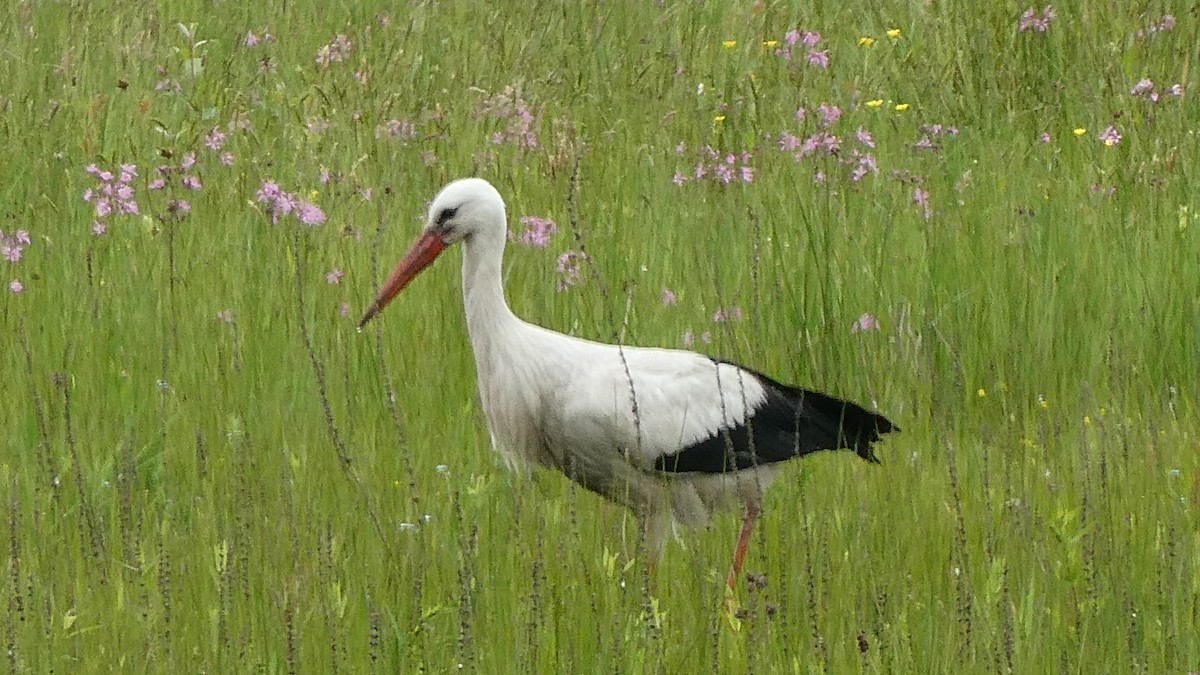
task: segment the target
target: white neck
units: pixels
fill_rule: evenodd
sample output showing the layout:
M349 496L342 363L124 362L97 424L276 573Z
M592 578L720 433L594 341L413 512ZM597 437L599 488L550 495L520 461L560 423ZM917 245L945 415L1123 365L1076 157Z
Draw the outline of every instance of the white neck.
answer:
M478 363L482 363L485 358L495 358L494 349L516 327L521 325L521 321L512 313L505 300L502 282L502 263L505 244L505 229L479 231L464 241L463 268L463 296L468 330Z

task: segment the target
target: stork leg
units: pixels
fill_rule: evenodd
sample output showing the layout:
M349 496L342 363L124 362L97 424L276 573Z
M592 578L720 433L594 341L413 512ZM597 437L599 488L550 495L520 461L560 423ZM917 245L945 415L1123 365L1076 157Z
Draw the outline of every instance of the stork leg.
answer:
M747 503L746 512L742 524L740 535L736 546L730 571L727 580L727 586L730 591L736 591L737 577L740 575L754 522L760 512L760 507L755 503Z

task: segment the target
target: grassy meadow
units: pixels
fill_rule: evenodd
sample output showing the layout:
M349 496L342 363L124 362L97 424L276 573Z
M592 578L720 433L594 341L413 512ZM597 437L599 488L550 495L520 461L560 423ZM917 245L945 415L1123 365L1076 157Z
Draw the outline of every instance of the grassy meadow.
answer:
M9 671L24 672L803 672L1200 672L1200 143L1200 18L1173 3L1056 2L1050 11L1010 3L562 2L242 3L176 2L13 2L0 9L0 128L4 142L0 232L0 528L0 627ZM606 341L695 349L878 408L904 429L879 446L880 466L830 452L790 465L768 494L733 617L720 610L738 515L673 539L650 579L631 516L549 471L514 477L494 457L478 403L460 296L459 251L450 251L361 333L354 327L378 285L422 225L428 200L451 178L485 176L506 196L513 235L507 256L507 297L519 316L559 331Z

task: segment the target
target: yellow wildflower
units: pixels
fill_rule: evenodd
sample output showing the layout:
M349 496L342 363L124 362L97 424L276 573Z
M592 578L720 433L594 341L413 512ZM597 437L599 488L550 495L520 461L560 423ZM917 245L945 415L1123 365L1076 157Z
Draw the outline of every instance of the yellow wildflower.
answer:
M736 46L737 42L736 40L726 40L722 42L722 46L727 49L730 49Z
M1079 128L1075 128L1073 131L1074 135L1078 136L1082 136L1087 132L1086 128L1080 127Z
M901 34L901 30L897 28L892 28L894 29L889 29L886 33L888 37L893 39L898 38Z
M898 112L903 112L909 108L909 104L905 103L895 104L895 110Z
M1084 414L1083 421L1085 425L1090 426L1092 423L1090 416Z
M883 99L874 99L866 102L865 104L867 107L876 108L880 107L883 103Z
M871 37L867 36L863 36L858 39L858 45L863 46L870 46L875 43L875 39Z
M713 118L715 122L720 123L718 122L723 122L726 118L726 116L724 115L718 115Z
M762 43L764 47L772 48L777 45L777 40L764 40Z
M979 388L976 393L979 398L984 398L987 394L985 389L983 388Z

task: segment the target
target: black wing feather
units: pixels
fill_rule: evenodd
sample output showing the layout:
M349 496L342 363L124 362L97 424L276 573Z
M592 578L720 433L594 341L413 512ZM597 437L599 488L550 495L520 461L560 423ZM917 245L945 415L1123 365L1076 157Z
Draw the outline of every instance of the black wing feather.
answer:
M655 465L656 470L673 473L684 472L723 473L786 460L827 449L850 449L867 461L879 462L871 447L883 434L899 430L891 421L856 404L821 393L783 384L760 373L725 361L758 378L766 389L766 398L743 423L674 453L657 458Z

